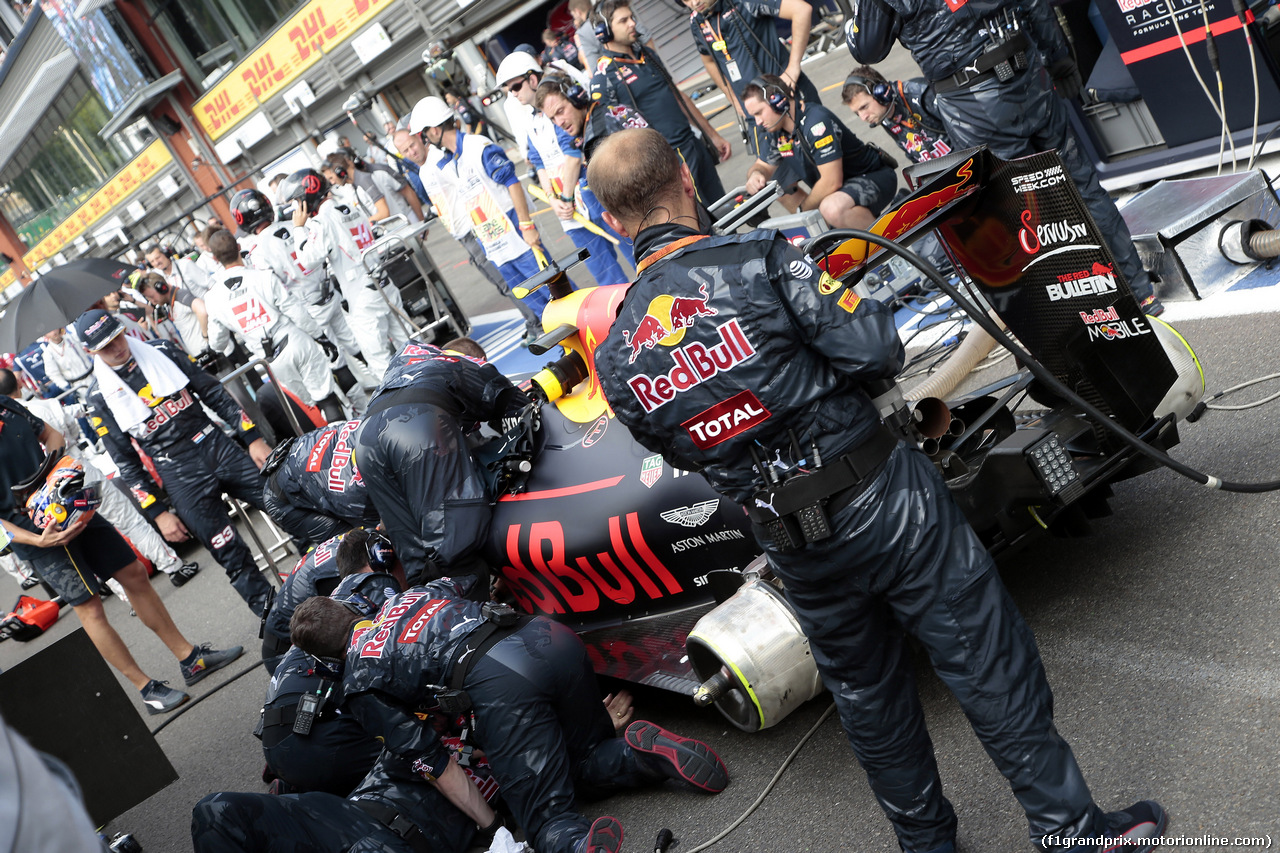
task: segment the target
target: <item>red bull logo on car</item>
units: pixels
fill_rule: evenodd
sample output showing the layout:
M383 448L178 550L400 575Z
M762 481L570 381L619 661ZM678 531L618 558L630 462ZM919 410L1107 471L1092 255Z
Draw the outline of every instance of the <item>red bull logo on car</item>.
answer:
M629 363L633 363L644 350L651 349L659 344L666 346L676 346L683 338L685 329L693 325L699 316L715 316L718 312L708 304L708 295L705 282L699 289L699 297L674 296L665 294L654 298L634 331L622 329L623 339L631 349Z

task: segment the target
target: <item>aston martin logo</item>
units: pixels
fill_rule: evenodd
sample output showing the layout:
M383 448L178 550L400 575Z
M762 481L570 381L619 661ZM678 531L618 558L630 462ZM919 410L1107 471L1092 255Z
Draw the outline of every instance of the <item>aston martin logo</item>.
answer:
M659 515L663 520L689 528L695 528L707 522L715 512L719 505L719 499L705 501L692 505L663 512Z

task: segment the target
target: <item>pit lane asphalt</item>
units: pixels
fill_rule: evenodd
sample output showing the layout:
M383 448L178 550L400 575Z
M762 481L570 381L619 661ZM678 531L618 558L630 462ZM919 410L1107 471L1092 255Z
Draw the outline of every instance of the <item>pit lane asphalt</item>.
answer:
M1170 809L1172 835L1280 836L1280 786L1276 785L1277 715L1280 710L1280 628L1277 624L1278 497L1214 493L1164 470L1116 485L1112 517L1095 522L1091 536L1073 540L1043 539L1001 562L1002 574L1037 637L1055 695L1058 727L1075 750L1097 801L1108 810L1153 797ZM715 711L699 711L686 698L636 689L639 715L712 744L727 762L733 782L721 796L707 797L669 785L583 805L586 814L615 814L627 830L626 850L650 850L661 827L671 827L685 853L736 819L755 800L779 764L830 702L821 696L769 731L748 735L731 728ZM206 700L159 733L157 739L179 773L178 781L109 824L107 832L132 831L149 853L189 851L190 807L204 794L220 790L260 791L261 747L251 735L267 679L260 667ZM828 719L757 812L713 851L895 851L898 847L834 719ZM1030 850L1023 814L947 692L922 660L916 670L946 792L958 812L960 849L971 852ZM1276 403L1240 413L1210 413L1199 423L1181 425L1176 457L1217 477L1256 481L1278 477ZM179 590L159 577L152 582L191 641L246 645L246 657L192 689L193 696L206 695L257 657L257 625L207 554L198 553L205 571ZM1210 392L1275 370L1280 358L1280 314L1263 314L1179 323L1204 363ZM176 663L119 600L108 598L106 611L147 673L181 685ZM476 283L470 269L448 266L464 254L435 233L429 247L468 312L505 308L489 285ZM29 644L0 643L0 668L29 657L79 625L67 612L47 635ZM814 75L820 89L848 71L849 60L845 56L824 60L832 73ZM1262 386L1224 402L1239 403L1268 394L1275 386ZM864 139L877 139L865 127L849 122ZM1177 849L1216 850L1218 846L1188 845ZM57 703L60 697L40 696L29 701ZM824 92L824 101L835 108L839 97ZM143 716L152 728L167 718Z

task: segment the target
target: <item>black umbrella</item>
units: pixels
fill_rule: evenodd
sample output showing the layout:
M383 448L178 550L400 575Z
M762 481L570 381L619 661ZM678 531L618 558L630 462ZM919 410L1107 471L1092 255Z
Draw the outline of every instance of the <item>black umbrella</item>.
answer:
M53 268L4 307L4 313L0 317L0 352L18 353L46 333L60 327L67 326L106 294L126 286L130 274L137 268L111 259L84 258Z

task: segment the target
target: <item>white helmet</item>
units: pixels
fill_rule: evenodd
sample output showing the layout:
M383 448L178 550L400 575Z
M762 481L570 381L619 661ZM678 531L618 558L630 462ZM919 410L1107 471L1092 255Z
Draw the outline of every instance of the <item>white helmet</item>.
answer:
M454 112L444 100L435 96L429 96L420 100L414 107L411 113L408 128L411 133L418 134L426 128L435 127L451 123L456 117Z
M495 74L495 79L500 87L511 81L531 73L541 74L543 70L537 58L522 50L517 50L507 55L501 62Z
M341 147L337 139L333 137L327 137L317 144L317 154L321 160L325 160L331 154L337 153Z

